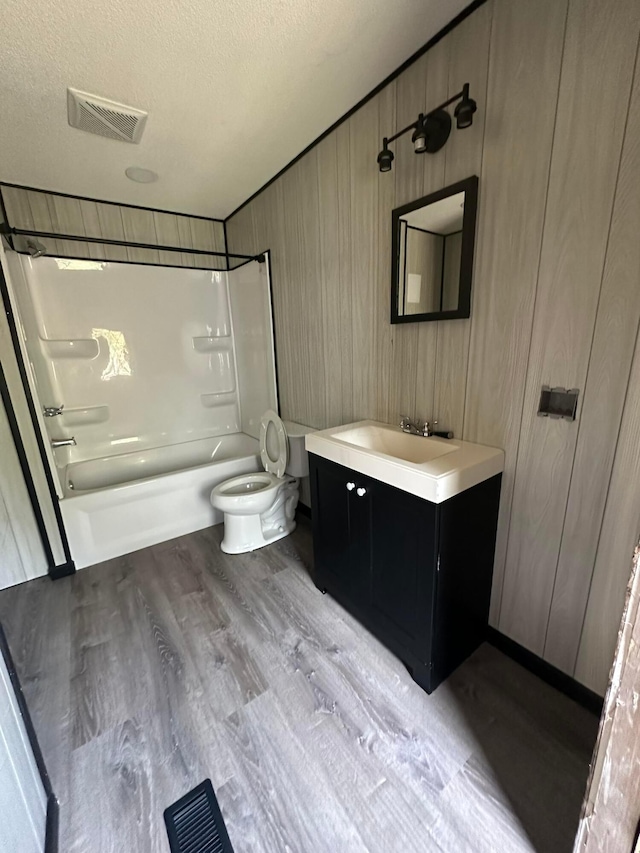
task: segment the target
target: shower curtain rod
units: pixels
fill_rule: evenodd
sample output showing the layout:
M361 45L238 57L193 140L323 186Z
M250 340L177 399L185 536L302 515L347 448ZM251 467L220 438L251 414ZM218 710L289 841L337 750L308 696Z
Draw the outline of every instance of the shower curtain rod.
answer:
M218 252L218 251L142 243L85 236L78 236L18 228L5 224L0 226L0 233L4 235L31 236L39 238L82 242L151 250L176 252L181 253L222 257L226 259L233 258L238 258L248 261L256 260L260 261L264 254L254 255L246 255L239 253ZM16 250L12 240L12 249Z

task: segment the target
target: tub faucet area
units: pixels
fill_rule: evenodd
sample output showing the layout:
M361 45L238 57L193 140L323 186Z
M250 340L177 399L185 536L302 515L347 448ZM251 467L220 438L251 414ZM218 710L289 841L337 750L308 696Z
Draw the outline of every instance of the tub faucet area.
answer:
M58 406L45 406L43 409L43 415L48 418L55 417L63 414L64 404Z
M72 437L68 439L51 439L51 447L54 449L70 446L76 446L76 442L75 437Z

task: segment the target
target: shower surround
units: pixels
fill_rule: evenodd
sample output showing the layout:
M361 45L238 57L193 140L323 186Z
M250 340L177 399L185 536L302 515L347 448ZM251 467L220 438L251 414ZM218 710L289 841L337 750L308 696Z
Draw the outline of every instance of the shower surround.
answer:
M212 488L227 478L260 468L258 450L260 418L265 409L277 408L277 398L268 263L254 261L229 272L50 257L33 258L9 252L13 304L20 321L23 350L54 477L74 561L79 568L223 521L208 499ZM53 448L52 443L73 439L75 444Z

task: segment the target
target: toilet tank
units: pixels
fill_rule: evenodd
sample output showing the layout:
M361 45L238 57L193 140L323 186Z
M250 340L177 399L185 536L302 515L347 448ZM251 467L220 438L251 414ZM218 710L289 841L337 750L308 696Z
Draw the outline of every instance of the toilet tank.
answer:
M296 478L307 477L309 473L308 455L305 447L304 436L317 430L294 422L286 421L282 421L288 437L289 452L288 463L286 469L286 473Z

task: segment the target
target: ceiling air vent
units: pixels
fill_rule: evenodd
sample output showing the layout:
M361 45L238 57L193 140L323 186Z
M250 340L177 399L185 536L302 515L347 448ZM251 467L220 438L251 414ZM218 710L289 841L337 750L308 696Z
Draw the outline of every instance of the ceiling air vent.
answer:
M89 94L69 87L67 91L68 121L71 126L84 131L112 139L133 143L139 143L142 135L148 114L143 111Z

